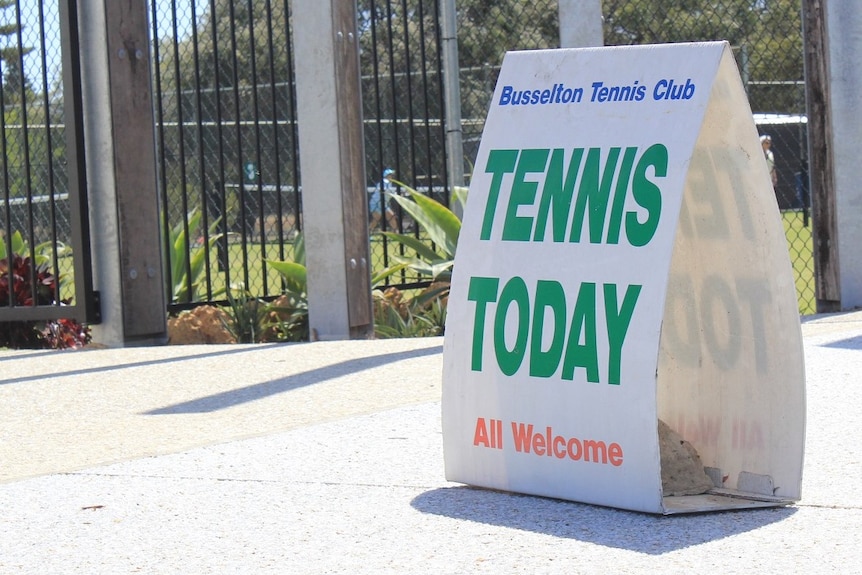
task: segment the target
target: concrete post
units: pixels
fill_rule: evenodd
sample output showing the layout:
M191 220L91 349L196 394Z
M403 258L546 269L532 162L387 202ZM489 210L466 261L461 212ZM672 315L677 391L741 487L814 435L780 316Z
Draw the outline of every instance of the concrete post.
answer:
M102 323L93 326L93 340L111 346L122 346L124 339L120 272L118 262L119 231L117 218L116 191L112 158L114 154L112 139L106 30L104 4L103 0L80 0L78 4L80 29L80 51L88 57L81 59L82 75L82 98L84 110L86 153L86 167L88 175L92 258L94 288L100 292Z
M293 8L303 212L303 228L306 246L309 318L312 339L328 340L366 337L373 333L371 303L367 189L364 167L364 151L355 0L294 0Z
M443 78L446 121L446 137L448 184L450 188L464 185L464 161L460 87L460 72L458 56L456 6L456 0L442 0L440 8ZM460 212L461 206L456 202L451 206Z
M841 309L850 309L862 306L862 229L859 223L862 219L862 188L858 185L862 178L862 164L859 160L859 143L862 139L862 117L859 113L859 88L862 84L862 68L859 64L862 53L862 4L855 0L824 0L826 19L828 62L829 104L831 108L831 133L827 135L827 144L831 149L834 160L834 212L837 223L837 238L832 238L831 242L837 242L840 305Z
M166 310L158 222L156 173L146 0L81 0L78 6L81 31L82 73L82 94L85 122L86 163L89 176L90 222L94 288L101 293L102 323L94 328L94 340L110 346L164 342L166 338Z
M604 46L602 23L602 5L601 0L559 0L560 40L560 47L565 48L592 47Z

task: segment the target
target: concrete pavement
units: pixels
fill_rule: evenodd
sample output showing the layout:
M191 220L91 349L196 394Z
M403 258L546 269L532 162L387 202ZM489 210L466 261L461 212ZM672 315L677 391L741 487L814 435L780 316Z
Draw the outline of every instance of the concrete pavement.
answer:
M803 324L807 373L808 417L803 499L794 507L663 517L466 487L444 481L439 412L442 339L324 342L290 345L157 347L69 352L12 351L0 353L0 573L694 573L862 573L862 492L858 488L862 473L862 312L807 318Z

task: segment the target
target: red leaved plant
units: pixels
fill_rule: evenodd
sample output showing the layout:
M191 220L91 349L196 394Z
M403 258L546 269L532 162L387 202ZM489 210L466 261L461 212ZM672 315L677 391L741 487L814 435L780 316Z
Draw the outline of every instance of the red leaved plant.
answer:
M0 259L0 306L20 306L51 305L56 303L57 279L50 271L47 263L33 266L30 258L15 254ZM49 320L51 321L12 321L0 323L0 346L4 347L34 349L55 349L78 348L90 342L91 337L89 328L72 319Z

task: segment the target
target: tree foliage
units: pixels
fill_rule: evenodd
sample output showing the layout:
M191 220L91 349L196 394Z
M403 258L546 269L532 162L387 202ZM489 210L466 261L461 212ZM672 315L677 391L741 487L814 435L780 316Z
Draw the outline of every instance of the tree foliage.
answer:
M292 80L290 3L286 0L189 0L195 22L194 30L159 40L157 51L165 121L196 117L209 121L219 115L223 121L256 118L267 121L286 109ZM726 40L732 45L755 111L797 113L804 107L801 23L799 0L603 0L604 36L607 45ZM437 70L440 54L439 3L431 0L359 0L357 12L365 119L385 119L384 144L367 137L368 156L378 156L383 163L400 162L399 143L430 136L412 132L402 118L415 117L439 118L443 116L440 78ZM508 50L553 48L559 46L558 0L457 0L458 45L464 131L467 140L478 135L503 57ZM153 18L170 22L178 20L165 3L153 3L159 7ZM399 178L414 182L409 165L398 171ZM368 164L372 174L383 167ZM476 122L476 133L472 133L470 122Z
M226 96L235 92L239 93L242 112L252 101L251 88L265 89L274 85L283 86L289 83L292 64L289 59L288 0L211 0L203 13L198 13L195 8L201 2L191 2L189 6L194 22L191 29L158 39L157 53L158 59L157 66L162 92L169 97L178 91L182 95L198 89L203 90L211 102L204 102L203 106L210 106L203 112L214 115L215 94ZM178 27L180 15L166 9L155 13L154 18L163 22L164 27ZM224 102L220 113L223 118L234 118L235 112L233 100ZM266 107L267 96L259 93L259 105ZM194 102L189 98L182 102L188 107ZM175 112L175 108L169 106L169 112Z
M800 4L799 0L605 0L603 4L605 17L604 34L606 45L614 45L725 40L731 44L744 79L747 83L752 107L755 111L768 112L799 113L804 108L802 35Z
M731 45L748 86L753 108L757 111L795 113L804 108L803 87L791 83L803 81L803 60L800 5L799 0L603 0L605 45L622 45L727 40ZM458 45L461 71L462 93L466 94L465 117L480 117L484 114L504 53L509 50L554 48L559 46L557 0L458 0Z
M21 45L18 40L18 36L21 26L19 19L18 8L15 0L0 0L0 46L0 61L3 67L3 74L4 90L12 93L6 98L20 98L20 90L23 85L25 90L30 90L29 82L23 72L23 57L33 51L33 48Z

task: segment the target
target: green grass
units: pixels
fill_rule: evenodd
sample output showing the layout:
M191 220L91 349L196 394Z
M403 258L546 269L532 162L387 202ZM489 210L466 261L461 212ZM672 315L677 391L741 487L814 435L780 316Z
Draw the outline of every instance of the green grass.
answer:
M267 243L262 246L258 243L247 243L244 250L240 242L228 244L227 252L230 276L230 283L235 287L242 282L248 291L254 296L275 295L281 293L281 277L279 273L267 266L266 274L264 278L264 259L282 260L278 244L274 243ZM210 268L210 277L213 293L217 294L216 299L222 300L226 299L224 292L228 275L219 264L217 247L210 250L209 264ZM293 262L293 243L284 243L284 260ZM202 287L195 296L195 301L207 301L207 295ZM248 274L247 283L243 262L247 261Z
M794 274L799 311L801 315L813 314L816 310L815 293L813 245L810 220L807 228L804 224L804 219L802 211L787 211L782 213L784 228Z

